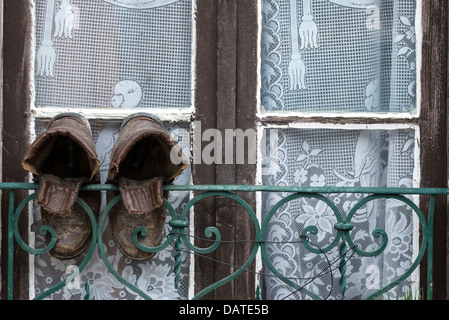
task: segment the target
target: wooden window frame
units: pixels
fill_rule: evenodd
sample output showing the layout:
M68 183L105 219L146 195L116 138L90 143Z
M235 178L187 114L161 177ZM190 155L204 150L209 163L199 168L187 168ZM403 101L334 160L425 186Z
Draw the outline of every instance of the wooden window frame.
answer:
M415 25L417 40L417 111L410 113L352 113L306 112L302 113L294 112L272 112L264 110L259 105L258 113L259 127L305 127L309 128L318 127L359 127L389 129L396 127L413 127L418 135L417 139L419 160L415 160L419 166L419 183L418 187L448 187L448 150L447 145L449 133L447 94L448 78L448 3L443 1L417 0L416 21ZM447 299L448 278L447 262L449 257L447 252L448 238L447 232L448 226L447 214L448 206L446 197L439 197L436 203L435 212L433 280L434 299ZM427 266L423 262L420 269L420 282L419 287L426 289L426 282ZM419 200L421 210L427 215L428 209L428 198L422 196Z

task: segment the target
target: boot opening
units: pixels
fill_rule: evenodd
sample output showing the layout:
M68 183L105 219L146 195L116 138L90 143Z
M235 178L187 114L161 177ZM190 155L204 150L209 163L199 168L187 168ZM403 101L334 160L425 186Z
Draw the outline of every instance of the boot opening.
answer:
M83 177L90 178L91 174L89 159L82 147L68 136L56 136L54 139L54 143L50 144L52 147L48 155L42 163L40 171L44 174L52 174L61 178L78 178Z

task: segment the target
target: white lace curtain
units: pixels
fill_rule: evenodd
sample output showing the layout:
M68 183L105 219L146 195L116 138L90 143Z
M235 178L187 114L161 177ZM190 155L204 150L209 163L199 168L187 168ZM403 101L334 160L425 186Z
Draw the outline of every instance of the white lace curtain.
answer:
M262 8L263 27L262 42L262 105L266 110L279 111L366 112L384 111L410 113L415 109L415 1L411 0L264 0ZM373 237L372 231L379 227L387 232L389 241L385 251L378 257L361 257L354 254L348 262L345 274L347 285L344 294L339 285L340 274L334 263L332 278L330 272L317 276L329 266L329 262L339 258L338 246L325 256L309 253L300 242L301 231L308 226L316 226L319 231L317 235L308 234L314 245L323 248L331 244L336 235L334 227L336 219L330 208L323 202L312 199L297 199L279 208L272 220L267 234L268 240L276 242L268 245L267 250L270 260L284 276L320 296L332 299L358 299L365 298L400 276L410 267L416 242L412 209L396 200L377 200L362 207L352 219L354 230L350 232L354 242L366 251L372 251L379 247L381 240ZM265 136L276 134L278 144L272 145L268 137L263 170L263 183L271 185L391 187L409 187L413 186L415 131L408 130L280 129L276 131L266 129ZM265 268L263 282L265 299L296 299L309 297L289 287ZM357 194L336 194L328 197L345 215L365 195ZM264 196L262 208L264 217L278 200L287 195L272 193ZM404 290L410 290L415 278L410 277L392 292L393 296L402 295Z
M336 299L358 299L365 298L398 278L411 266L416 240L413 232L414 220L412 209L403 203L395 200L375 200L360 208L350 221L354 227L351 237L361 250L370 252L379 248L383 239L373 237L374 229L382 229L387 233L389 241L385 251L377 257L360 257L349 249L345 275L347 286L343 296L339 283L341 276L338 267L340 263L339 246L325 255L308 252L301 243L301 236L305 227L314 226L318 228L317 235L307 234L314 248L327 248L337 236L334 226L337 222L336 216L330 207L321 200L301 198L290 202L279 208L270 222L267 235L267 252L273 265L287 278L320 296ZM275 132L279 142L275 149L267 144L267 156L264 160L263 181L267 185L324 187L329 186L362 187L412 187L414 164L414 134L413 130L390 130L283 129ZM265 268L264 287L265 299L289 299L308 298L285 284ZM345 218L349 212L365 195L359 194L332 194L327 196ZM263 199L263 215L266 216L271 209L286 193L267 193ZM402 290L410 290L413 279L409 278L391 293L402 295ZM274 134L272 130L267 130L266 135Z
M275 0L263 0L262 14L263 24L262 49L262 106L269 110L326 111L380 111L409 112L415 108L415 70L416 66L414 17L415 13L415 0L302 0L289 1Z
M37 0L36 4L36 106L125 108L146 107L190 107L191 33L191 1L185 0Z

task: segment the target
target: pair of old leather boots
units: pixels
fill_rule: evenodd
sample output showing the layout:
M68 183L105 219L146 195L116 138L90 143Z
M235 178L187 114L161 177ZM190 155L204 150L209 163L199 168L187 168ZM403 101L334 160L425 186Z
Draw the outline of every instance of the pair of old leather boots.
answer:
M163 123L155 116L145 113L137 113L128 117L122 122L118 139L112 150L107 183L119 184L119 191L107 191L108 202L119 194L123 197L111 210L108 216L115 241L122 253L131 259L142 260L151 258L154 254L139 250L133 242L132 235L137 226L147 227L148 235L138 240L147 247L154 247L161 243L166 214L162 204L162 196L167 197L162 188L164 183L169 183L187 167L187 161L178 145L165 131ZM42 222L56 230L56 244L49 252L57 258L66 259L75 257L85 249L92 235L92 229L89 217L82 207L76 201L78 196L86 202L97 217L100 209L101 195L100 191L80 191L81 186L91 183L99 183L99 162L89 123L82 115L74 113L64 113L53 117L47 128L31 145L22 162L24 168L33 174L35 180L39 185L36 203L41 207ZM170 161L173 154L178 161Z

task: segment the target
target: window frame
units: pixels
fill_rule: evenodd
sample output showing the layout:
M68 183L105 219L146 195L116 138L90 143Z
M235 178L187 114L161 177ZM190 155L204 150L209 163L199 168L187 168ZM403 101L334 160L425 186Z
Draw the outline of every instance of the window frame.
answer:
M442 187L447 188L447 177L448 151L445 145L448 136L447 107L442 97L447 97L447 64L442 60L447 52L448 37L443 34L447 30L448 8L447 3L439 2L435 5L429 0L416 0L415 30L416 36L416 109L411 112L324 112L277 111L266 110L259 101L257 108L257 129L259 133L259 139L258 150L261 150L261 136L264 128L326 128L369 129L413 128L415 132L415 167L414 178L419 181L414 181L414 187ZM446 266L447 251L441 248L446 248L446 242L447 232L442 229L448 223L445 215L435 215L435 226L440 225L435 233L434 250L438 247L440 254L444 253L442 257L435 253L434 271L435 286L434 297L440 299L447 296L446 287L435 283L446 283L448 272L440 269L441 265ZM438 162L440 168L445 168L439 179L435 173L435 167L431 167L432 160L428 146L435 142L441 147L443 156ZM432 58L437 60L443 66L440 79L431 76L437 66L429 63ZM426 129L438 122L439 127L444 127L444 131L436 132L430 137L420 133L427 132ZM425 262L420 269L420 283L415 286L425 287L427 267ZM436 212L448 212L446 199L437 199ZM443 39L443 43L437 47L442 51L436 52L429 50L432 44L436 44L435 34ZM256 183L261 184L261 155L259 154ZM427 214L428 200L422 197L419 201L421 210ZM258 218L261 219L261 196L258 195ZM256 269L261 271L262 263L259 257ZM444 22L431 19L436 13ZM259 28L261 33L262 25L261 16L259 16ZM435 85L439 88L435 91L428 90ZM259 73L259 87L261 87L261 74ZM435 20L442 24L440 29ZM259 58L262 50L259 46ZM441 100L434 100L439 95ZM431 106L428 99L433 100ZM439 113L441 118L436 117ZM259 71L261 64L259 60Z

